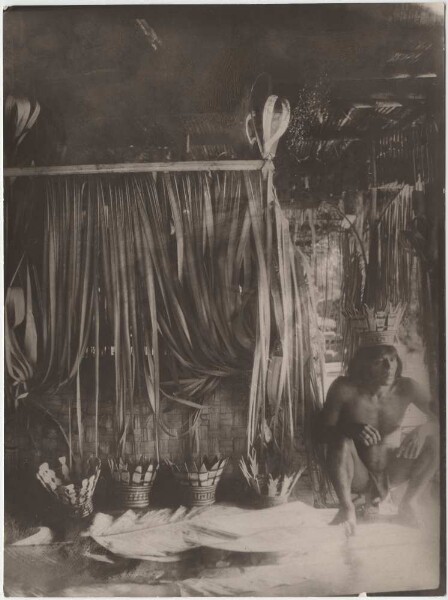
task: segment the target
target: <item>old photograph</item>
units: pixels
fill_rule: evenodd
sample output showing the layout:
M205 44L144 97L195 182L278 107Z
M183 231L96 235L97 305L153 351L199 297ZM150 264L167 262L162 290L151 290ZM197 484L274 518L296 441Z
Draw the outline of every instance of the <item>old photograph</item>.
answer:
M446 592L445 487L445 9L444 3L175 4L69 5L12 3L3 10L4 523L3 592L6 597L337 597L379 594L443 596Z

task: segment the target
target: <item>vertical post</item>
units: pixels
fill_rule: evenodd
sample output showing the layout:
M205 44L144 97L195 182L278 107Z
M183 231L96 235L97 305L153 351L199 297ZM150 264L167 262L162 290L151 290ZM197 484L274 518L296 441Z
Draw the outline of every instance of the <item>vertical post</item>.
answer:
M377 197L378 179L376 157L376 147L375 140L372 140L371 149L372 173L372 188L371 207L369 225L371 226L375 223L377 216Z

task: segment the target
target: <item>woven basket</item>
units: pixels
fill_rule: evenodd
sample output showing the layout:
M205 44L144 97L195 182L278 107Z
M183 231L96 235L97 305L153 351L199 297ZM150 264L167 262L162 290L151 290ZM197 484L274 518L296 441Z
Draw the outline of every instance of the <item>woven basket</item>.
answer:
M100 473L100 462L96 459L90 466L90 474L81 481L77 483L70 482L70 473L63 474L61 470L60 465L54 470L49 467L48 463L44 463L40 466L37 474L37 478L45 488L60 504L65 512L70 516L80 518L84 518L90 515L93 511L93 496ZM60 461L64 460L65 465L65 459L60 459Z
M258 508L269 508L281 505L287 503L289 498L289 493L281 495L269 495L267 487L268 480L268 476L263 474L259 474L257 478L259 486L261 493L258 493L255 489L251 488L249 495L254 505Z
M64 508L69 512L70 516L81 518L85 518L92 514L93 510L93 501L90 496L84 503L77 505L64 505Z
M257 495L255 502L259 508L269 508L277 506L282 505L288 502L288 495L279 496Z
M148 506L150 501L150 493L160 465L153 461L141 460L137 462L119 457L118 459L110 458L108 460L111 477L111 483L113 487L113 494L117 504L124 508L144 508Z
M191 507L195 507L206 506L214 504L215 500L216 485L199 487L201 486L185 486L184 491L185 501L187 505Z
M175 479L179 483L182 495L182 501L191 507L212 505L215 501L216 488L219 483L221 476L228 461L228 458L215 459L211 461L212 466L205 456L199 468L195 465L190 471L185 465L178 466L168 461L170 468Z
M115 484L117 501L123 508L144 508L149 505L150 493L153 485L153 481L139 484L130 484L123 482L116 482Z

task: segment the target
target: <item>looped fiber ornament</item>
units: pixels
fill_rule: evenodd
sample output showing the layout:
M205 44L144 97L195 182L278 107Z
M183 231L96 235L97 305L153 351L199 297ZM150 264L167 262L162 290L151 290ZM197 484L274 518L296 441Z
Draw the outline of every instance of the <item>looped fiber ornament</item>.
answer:
M249 142L252 146L257 142L262 158L268 160L272 160L275 156L278 144L281 137L285 132L289 124L290 116L290 105L287 99L280 99L275 95L270 95L267 99L264 105L262 117L262 130L261 135L257 130L255 122L255 114L252 112L247 115L246 120L246 134Z

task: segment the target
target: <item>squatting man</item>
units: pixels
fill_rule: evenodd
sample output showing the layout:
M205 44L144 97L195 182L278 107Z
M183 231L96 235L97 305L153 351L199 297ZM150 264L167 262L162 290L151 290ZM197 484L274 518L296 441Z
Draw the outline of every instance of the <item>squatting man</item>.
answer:
M364 494L374 506L389 495L389 488L407 482L407 487L398 509L398 516L405 521L418 524L417 500L432 478L438 466L438 425L435 408L415 380L402 376L402 364L394 345L362 346L351 362L347 375L335 380L328 391L326 402L320 416L318 429L320 440L327 444L327 463L328 471L341 506L332 524L344 523L351 535L355 532L356 514L352 493ZM427 415L427 422L413 430L400 441L400 429L406 410L411 402Z

